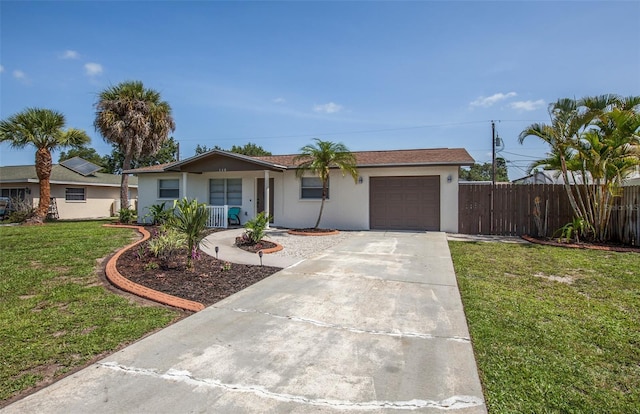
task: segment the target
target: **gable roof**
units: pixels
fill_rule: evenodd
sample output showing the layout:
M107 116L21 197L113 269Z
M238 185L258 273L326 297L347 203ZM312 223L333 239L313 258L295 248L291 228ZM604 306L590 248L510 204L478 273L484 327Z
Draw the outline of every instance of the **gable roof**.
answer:
M383 167L406 166L427 166L450 165L466 166L474 164L474 160L464 148L438 148L432 149L388 150L384 151L357 151L351 152L356 156L357 167ZM293 160L300 154L252 157L220 150L214 150L177 162L124 171L132 174L165 172L172 171L189 171L191 167L205 162L210 158L227 158L237 160L257 167L280 171L288 169L296 169L297 165Z
M58 164L53 164L50 180L51 184L90 185L96 186L119 187L121 183L121 176L119 175L95 172L90 175L84 176L67 168ZM39 182L34 165L26 165L22 166L4 166L0 167L0 184L18 183L37 183ZM129 187L137 188L137 177L129 177Z

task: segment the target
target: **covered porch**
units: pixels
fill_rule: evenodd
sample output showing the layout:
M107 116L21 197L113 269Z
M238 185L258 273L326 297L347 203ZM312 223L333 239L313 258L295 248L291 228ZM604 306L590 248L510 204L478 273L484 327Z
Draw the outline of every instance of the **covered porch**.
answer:
M207 228L229 228L229 208L240 208L239 218L240 226L261 212L274 217L274 189L276 181L280 185L282 173L288 168L281 165L242 155L214 149L204 154L181 161L161 166L149 167L148 171L137 170L140 179L145 183L143 191L139 193L139 208L141 212L152 205L181 198L197 199L201 203L206 204L208 213Z

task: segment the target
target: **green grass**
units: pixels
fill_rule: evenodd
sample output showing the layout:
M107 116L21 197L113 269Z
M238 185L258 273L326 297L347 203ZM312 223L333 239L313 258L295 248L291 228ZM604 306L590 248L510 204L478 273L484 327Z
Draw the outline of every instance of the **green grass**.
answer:
M449 242L488 407L491 413L640 413L640 254L579 250L533 245ZM568 278L572 283L551 280L549 276Z
M129 229L104 228L101 221L86 222L60 222L37 226L0 227L0 402L26 389L37 385L49 376L57 377L74 368L85 364L99 355L113 350L175 320L179 313L164 308L144 306L132 303L125 298L109 291L99 283L97 271L98 259L106 256L130 242L134 232Z

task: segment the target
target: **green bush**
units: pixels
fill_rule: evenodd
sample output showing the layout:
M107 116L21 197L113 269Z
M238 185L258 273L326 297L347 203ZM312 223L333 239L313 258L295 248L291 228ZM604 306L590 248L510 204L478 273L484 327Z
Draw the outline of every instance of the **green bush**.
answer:
M170 258L178 253L180 249L184 248L186 245L186 239L184 235L174 229L166 227L162 227L156 236L149 240L148 245L149 251L163 262L167 262Z
M129 224L133 222L136 215L136 211L132 209L127 208L123 208L118 212L119 218L119 222L123 224Z
M266 229L270 220L270 216L265 215L265 213L261 212L255 217L247 222L244 227L246 228L245 234L251 241L254 244L258 243L264 238Z
M198 245L204 236L203 233L206 227L208 216L208 212L204 203L198 203L197 198L189 201L186 197L180 200L175 200L173 209L174 215L167 221L167 226L177 231L186 237L188 250L187 263L187 267L192 267L192 259L199 257L198 250Z
M157 225L161 225L166 223L173 215L173 208L166 209L166 201L160 204L155 204L148 207L149 213L143 217L146 218L151 218L151 224Z

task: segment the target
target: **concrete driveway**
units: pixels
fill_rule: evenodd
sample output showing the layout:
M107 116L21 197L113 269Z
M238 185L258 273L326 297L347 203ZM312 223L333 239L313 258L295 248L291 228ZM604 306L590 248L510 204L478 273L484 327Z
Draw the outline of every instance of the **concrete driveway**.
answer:
M372 412L396 412L402 410L425 412L485 413L486 409L445 234L436 233L361 232L303 262L283 270L251 287L130 346L91 366L5 408L6 413L42 412L53 413L167 413L190 412L230 413L331 413L347 411Z

